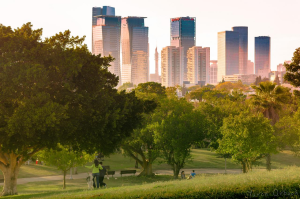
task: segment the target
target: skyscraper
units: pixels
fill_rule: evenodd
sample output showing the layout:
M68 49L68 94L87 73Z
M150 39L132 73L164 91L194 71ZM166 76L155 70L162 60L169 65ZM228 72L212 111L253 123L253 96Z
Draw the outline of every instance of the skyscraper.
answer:
M218 83L217 79L217 75L218 67L217 60L211 60L210 63L210 84L216 84Z
M170 35L170 42L171 46L179 47L183 47L184 55L184 73L183 80L187 80L187 53L188 49L196 45L196 35L195 37L196 32L196 18L194 17L179 17L177 18L171 18L170 21L170 28L171 26Z
M159 59L159 54L157 50L157 48L156 46L155 53L155 72L154 74L150 74L150 81L155 82L156 82L160 83L161 81L160 82L159 69L159 63L158 65Z
M216 81L221 82L224 76L228 75L239 74L239 40L240 42L239 36L239 32L231 31L224 31L222 32L218 32L218 77Z
M162 86L169 87L173 87L177 85L183 85L183 52L184 52L182 47L168 46L164 48L163 48L161 52L161 80Z
M187 65L187 80L192 84L198 84L200 81L204 83L202 84L209 83L210 83L209 77L210 61L210 48L208 47L204 48L196 46L195 46L191 48L190 48L187 53L187 60L188 58Z
M247 69L245 74L251 75L249 74L254 74L254 63L250 60L248 60Z
M239 33L239 74L246 74L247 70L248 54L248 27L244 26L235 26L237 27L233 27L232 30Z
M262 77L263 78L267 78L269 77L270 67L270 55L271 45L270 41L271 41L270 37L266 36L258 36L260 37L255 37L255 74Z
M101 56L108 56L110 55L116 59L112 62L110 64L111 66L107 68L110 72L118 76L119 76L119 85L121 84L121 80L120 75L121 77L120 64L120 50L121 28L121 17L117 16L111 16L102 15L95 17L97 20L97 24L93 26L92 49L92 53L96 55L101 54Z
M127 82L131 82L135 85L142 83L148 82L149 78L149 55L148 32L148 27L144 26L144 17L140 17L130 16L122 18L121 38L122 46L122 81L123 83Z
M97 18L95 18L95 16L104 15L115 16L115 8L113 7L107 6L103 6L103 8L99 7L93 7L92 10L92 23L93 27L95 25L97 25Z

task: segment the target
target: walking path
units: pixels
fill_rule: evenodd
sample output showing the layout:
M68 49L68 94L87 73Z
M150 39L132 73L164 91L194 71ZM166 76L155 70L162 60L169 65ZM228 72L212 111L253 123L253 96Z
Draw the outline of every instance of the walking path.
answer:
M63 175L59 175L55 176L45 176L41 177L23 178L19 178L18 180L18 184L25 184L31 182L50 181L63 180ZM223 169L182 169L184 170L186 174L189 174L192 170L196 170L195 171L196 174L207 173L215 173L213 174L221 173L225 173L225 170ZM154 173L160 175L173 175L173 171L171 170L154 170ZM72 175L73 179L83 179L87 177L89 175L86 173L79 173L81 174ZM232 174L238 174L242 172L241 169L229 169L228 168L227 173ZM120 172L121 171L116 171L116 175L115 173L114 177L121 177ZM70 179L70 175L68 175L67 174L66 179ZM3 186L4 183L0 183L0 186ZM125 176L127 175L122 174ZM137 175L139 174L138 172Z

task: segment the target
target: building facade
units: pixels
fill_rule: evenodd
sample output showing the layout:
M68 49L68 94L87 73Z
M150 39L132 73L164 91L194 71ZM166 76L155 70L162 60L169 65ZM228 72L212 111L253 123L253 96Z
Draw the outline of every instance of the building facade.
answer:
M232 29L234 32L238 32L239 36L239 74L247 74L248 56L248 27L244 26L235 26L237 27L232 27Z
M107 68L110 72L120 77L121 77L120 64L120 50L121 28L121 17L117 16L111 16L101 15L96 18L97 20L97 24L93 26L92 33L93 31L92 38L92 53L96 55L102 54L100 55L103 56L108 56L110 55L116 59L110 63L111 66ZM121 84L121 78L118 83Z
M217 78L218 67L217 60L211 60L210 63L210 78L209 76L210 80L210 84L213 84L214 85L218 83Z
M184 51L182 47L168 46L164 48L163 48L161 52L161 80L162 86L169 87L173 87L177 85L183 86L183 66L184 64L183 59L184 55Z
M122 18L121 27L121 32L122 54L122 82L130 82L137 86L140 83L144 83L149 81L149 55L148 32L148 27L145 27L144 22L144 17L137 17L131 16Z
M224 81L227 82L238 83L236 82L240 81L244 84L249 85L253 84L255 82L257 75L253 74L245 75L247 74L233 74L235 75L230 75L224 76Z
M182 47L184 52L184 67L184 80L187 80L187 53L188 49L196 45L196 18L194 17L180 17L176 18L171 18L170 21L170 45L173 46L178 47Z
M113 7L107 6L103 6L103 8L99 7L93 7L92 10L92 26L97 25L97 20L96 16L102 15L115 16L115 8Z
M210 82L209 78L210 74L209 75L210 67L210 48L208 47L203 48L201 47L195 46L190 48L187 52L187 80L192 84L199 84L197 83L201 81L201 82L208 83Z
M220 82L222 81L223 77L228 75L239 74L239 48L240 44L239 43L240 41L238 32L230 31L224 31L222 32L218 32L218 76L217 81Z
M262 77L263 78L268 78L269 76L271 60L271 56L270 52L271 50L271 38L267 36L258 36L260 37L255 37L255 74Z
M251 74L255 74L254 69L254 62L253 62L250 60L248 60L246 73L244 73L250 75Z

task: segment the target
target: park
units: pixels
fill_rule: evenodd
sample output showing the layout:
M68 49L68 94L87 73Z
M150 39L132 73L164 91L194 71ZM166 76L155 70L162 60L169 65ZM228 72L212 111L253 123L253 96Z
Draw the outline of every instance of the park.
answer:
M153 82L141 83L132 90L116 89L119 80L117 76L109 72L108 68L115 58L91 54L84 43L84 37L72 36L69 30L58 33L51 37L42 39L43 29L33 29L30 22L14 30L9 26L0 25L0 176L3 180L0 185L2 198L193 198L252 198L297 197L300 192L298 175L300 163L299 155L300 137L300 94L297 90L293 92L278 83L263 79L248 87L241 82L235 83L221 82L215 86L209 85L190 89L175 87L164 88L161 84ZM103 154L103 165L116 173L104 177L108 187L91 190L87 189L86 177L92 170L84 167L92 164L98 153ZM285 64L287 71L284 79L296 87L300 87L300 47L295 52L291 64ZM193 169L197 172L193 179L180 178L180 172L185 170L187 178ZM176 89L186 90L186 96L181 98L176 95ZM73 179L69 179L70 172L74 172ZM247 94L251 90L253 94Z

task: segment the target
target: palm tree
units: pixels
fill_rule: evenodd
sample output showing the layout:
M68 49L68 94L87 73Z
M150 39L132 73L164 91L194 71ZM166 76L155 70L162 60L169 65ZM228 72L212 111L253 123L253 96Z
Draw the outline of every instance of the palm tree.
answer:
M266 82L262 82L257 86L253 85L252 88L255 89L256 94L251 95L252 104L256 107L256 111L257 110L263 113L263 114L266 118L270 119L271 124L274 125L279 119L279 114L281 110L283 105L288 103L291 98L291 94L287 88L281 86L275 85L277 84L272 82L268 81ZM270 154L266 154L266 162L267 170L271 171L271 156Z

